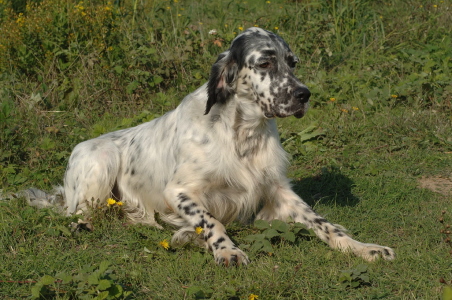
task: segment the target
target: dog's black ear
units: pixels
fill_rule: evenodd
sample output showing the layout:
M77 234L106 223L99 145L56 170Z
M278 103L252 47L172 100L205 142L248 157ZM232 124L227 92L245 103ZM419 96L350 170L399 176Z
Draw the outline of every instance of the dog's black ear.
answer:
M232 57L229 51L224 53L220 54L216 62L212 67L207 87L208 100L206 106L205 114L208 114L213 105L217 103L222 104L226 103L229 98L235 94L235 83L237 76L238 70L238 66Z

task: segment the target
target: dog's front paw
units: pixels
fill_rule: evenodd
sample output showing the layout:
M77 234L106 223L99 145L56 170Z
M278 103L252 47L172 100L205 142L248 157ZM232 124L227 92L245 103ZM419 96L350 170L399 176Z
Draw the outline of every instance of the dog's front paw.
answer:
M227 267L231 266L246 265L251 262L250 261L248 257L243 251L238 248L234 246L235 247L228 248L230 247L223 247L214 251L214 255L216 263L220 265L223 265Z
M395 259L395 254L394 250L388 247L372 244L365 244L365 247L360 251L359 255L368 261L373 261L381 257L382 258L386 260L391 260Z

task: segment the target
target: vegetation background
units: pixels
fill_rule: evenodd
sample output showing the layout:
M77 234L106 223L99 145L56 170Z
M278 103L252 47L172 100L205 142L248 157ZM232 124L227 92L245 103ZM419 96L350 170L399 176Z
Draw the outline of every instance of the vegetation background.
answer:
M49 209L37 210L29 207L20 199L0 200L0 299L114 299L441 299L451 299L452 266L450 240L452 171L452 1L295 0L246 1L130 0L100 0L82 1L60 0L0 0L0 183L4 194L32 186L47 190L60 183L72 148L80 142L107 132L136 125L159 116L176 107L184 96L205 82L216 56L226 49L235 36L248 27L257 26L279 33L301 59L295 73L312 91L311 109L304 119L289 118L278 121L283 145L292 156L290 172L296 191L321 214L348 228L356 239L394 247L398 256L395 261L367 263L353 256L332 251L320 241L298 231L296 224L280 230L276 235L255 237L269 224L242 225L231 224L227 230L250 255L253 264L239 268L222 268L215 265L209 252L189 245L176 249L166 246L172 232L131 224L120 218L120 206L103 206L95 216L93 232L70 232L67 225L78 217L63 217Z

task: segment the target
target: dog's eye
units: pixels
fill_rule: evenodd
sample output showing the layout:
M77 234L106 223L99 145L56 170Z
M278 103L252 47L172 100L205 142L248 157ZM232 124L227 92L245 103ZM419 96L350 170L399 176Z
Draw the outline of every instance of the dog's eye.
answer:
M258 65L260 67L258 68L262 68L265 69L270 67L270 63L269 62L266 62L262 63Z

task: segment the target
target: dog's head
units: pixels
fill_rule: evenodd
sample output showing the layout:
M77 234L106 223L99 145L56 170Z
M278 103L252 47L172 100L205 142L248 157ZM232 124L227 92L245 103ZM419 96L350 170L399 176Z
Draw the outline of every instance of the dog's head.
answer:
M207 115L214 104L225 104L234 94L244 99L248 99L261 109L263 116L267 118L278 117L285 117L293 115L298 118L302 117L307 111L310 92L294 75L293 71L298 59L281 37L271 32L254 27L248 29L234 39L230 48L219 56L212 68L208 85L208 99L205 112Z

